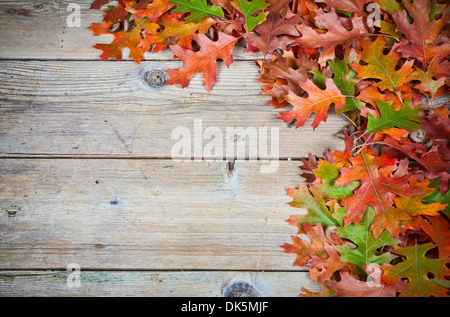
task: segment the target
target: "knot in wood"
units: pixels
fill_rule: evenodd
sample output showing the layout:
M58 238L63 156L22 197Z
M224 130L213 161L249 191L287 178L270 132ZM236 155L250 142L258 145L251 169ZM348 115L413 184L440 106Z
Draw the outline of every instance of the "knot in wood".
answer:
M152 70L145 73L144 78L145 82L150 86L154 88L159 88L165 85L167 80L166 78L166 74L164 71L158 70Z
M40 10L44 9L45 6L43 2L39 2L35 4L34 5L34 9L36 10Z
M223 292L223 296L226 297L259 297L260 295L259 291L250 283L245 281L232 281L229 285L224 288Z
M15 217L15 216L20 210L21 209L15 206L13 206L6 209L6 210L9 217Z

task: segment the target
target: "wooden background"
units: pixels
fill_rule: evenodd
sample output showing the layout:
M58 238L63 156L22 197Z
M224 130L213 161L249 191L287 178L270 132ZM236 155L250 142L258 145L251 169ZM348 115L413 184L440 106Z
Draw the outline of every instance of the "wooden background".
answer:
M253 62L259 55L244 53L242 48L235 49L235 63L228 69L221 63L219 67L218 83L210 93L206 91L198 74L184 91L178 86L166 86L156 89L146 84L143 76L147 71L179 66L180 62L172 60L170 51L148 56L140 65L128 60L99 62L101 52L91 47L98 42L108 43L113 37L95 37L86 27L101 21L102 11L89 9L91 0L73 1L80 4L82 28L69 28L66 23L68 1L0 1L0 295L71 296L87 295L154 296L222 296L224 287L235 281L249 281L263 296L297 296L303 287L316 292L321 288L309 279L307 270L292 266L296 256L285 254L280 247L297 231L285 222L290 216L302 212L288 206L285 188L298 186L301 181L298 159L312 153L320 156L325 148L343 149L343 142L335 135L347 124L341 117L330 115L328 121L313 132L309 121L304 128L296 130L277 119L278 113L268 102L271 98L261 94L263 86L257 81L259 69ZM278 173L263 175L260 171L264 158L257 162L237 161L231 172L227 161L174 163L171 159L171 133L174 128L184 126L193 129L194 119L202 119L204 127L216 126L225 131L226 127L278 127L280 131L280 159ZM80 264L82 271L81 288L68 288L66 267L72 263ZM244 140L245 136L236 135L232 140Z

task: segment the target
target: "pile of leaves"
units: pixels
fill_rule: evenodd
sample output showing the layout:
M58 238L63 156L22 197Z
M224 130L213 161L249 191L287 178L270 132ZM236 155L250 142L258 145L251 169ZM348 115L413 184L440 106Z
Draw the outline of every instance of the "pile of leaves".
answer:
M314 129L326 120L330 111L345 117L350 122L344 134L345 151L325 152L320 159L312 155L302 162L303 177L311 184L287 191L293 199L290 206L308 211L290 218L289 223L298 228L298 235L292 237L292 243L283 245L284 251L298 255L294 265L308 268L312 279L323 285L322 293L315 294L302 288L302 296L448 296L450 284L449 180L450 154L448 143L450 132L448 97L450 69L448 31L449 10L444 1L436 0L265 0L119 0L116 4L105 8L104 23L90 26L95 35L114 34L114 40L109 44L98 44L94 46L102 51L101 60L112 58L120 60L124 49L130 49L130 57L139 63L145 51L155 53L169 47L175 58L184 61L180 69L168 69L169 84L179 84L185 88L194 74L202 71L205 87L210 91L216 82L216 63L222 59L228 67L233 61L232 53L235 46L244 44L246 51L261 52L264 57L256 62L261 70L259 81L264 85L264 93L272 98L270 104L278 108L291 107L279 115L282 120L301 128L311 116ZM99 9L111 1L95 0L91 8Z

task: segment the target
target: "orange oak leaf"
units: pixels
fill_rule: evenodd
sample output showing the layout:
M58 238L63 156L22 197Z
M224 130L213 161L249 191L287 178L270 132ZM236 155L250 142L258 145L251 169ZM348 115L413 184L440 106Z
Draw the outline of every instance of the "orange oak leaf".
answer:
M424 218L418 218L419 223L422 230L424 230L431 239L437 246L439 251L439 257L444 258L450 257L450 224L444 217L440 216L431 217L427 216Z
M297 120L296 126L297 128L303 126L312 113L315 112L315 116L312 125L315 130L322 121L326 121L327 117L327 113L331 105L335 105L336 112L345 106L345 102L346 98L336 86L331 78L325 78L326 89L324 91L318 87L310 80L303 82L298 82L299 86L308 93L308 98L303 98L290 91L288 95L285 97L288 102L292 104L294 108L290 111L280 113L280 118L286 122L293 120Z
M214 23L213 19L206 17L198 23L189 23L185 22L180 19L183 13L174 14L164 13L160 18L157 23L152 23L145 33L145 38L140 41L139 46L144 48L147 52L152 49L153 54L165 49L166 49L172 39L176 40L175 44L187 49L192 49L192 35L198 33L200 34L207 33L209 29Z
M312 257L312 261L307 264L311 274L311 278L316 281L321 283L330 279L334 273L338 271L342 272L349 272L353 265L350 263L341 261L341 256L337 250L335 245L325 242L324 244L324 248L327 254L326 258L315 254Z
M168 69L167 72L169 76L168 84L180 84L184 89L188 85L190 80L196 72L203 72L203 83L207 90L210 91L216 82L217 71L216 64L216 60L220 58L224 60L226 66L229 67L233 62L232 51L239 38L238 38L219 32L218 41L213 41L203 34L196 34L192 35L192 39L200 45L200 50L197 52L184 48L178 45L174 45L170 47L175 56L183 60L183 66L179 69Z
M145 17L149 18L150 22L157 22L160 16L175 6L175 5L171 3L167 0L154 0L149 5L141 9L137 9L138 3L134 2L126 2L126 10L133 14L133 18L141 18Z
M307 242L297 236L292 236L293 245L285 243L282 247L284 248L286 253L293 254L298 254L294 264L296 266L304 267L312 258L313 255L318 255L323 257L327 257L327 253L325 249L325 243L326 237L323 229L321 224L317 224L316 226L312 226L304 223L303 227L303 231L309 236L312 241L312 243Z
M335 50L337 46L342 44L346 47L350 46L356 39L368 33L364 26L363 19L364 18L356 16L351 19L352 30L349 30L344 26L336 13L333 7L329 13L321 9L316 10L317 15L316 15L315 20L326 28L328 31L324 33L322 32L318 32L312 28L304 24L296 26L303 36L297 40L297 43L308 48L318 48L322 46L323 50L320 55L319 62L320 65L324 66L328 60L331 60L335 58Z
M366 40L361 42L362 51L360 59L369 65L362 65L358 63L354 63L350 65L358 74L358 78L363 80L368 79L376 79L381 80L373 84L378 87L383 91L387 89L394 91L405 83L408 76L414 70L412 69L413 61L408 61L399 69L397 69L397 65L402 55L393 49L386 55L383 54L383 50L386 44L386 40L380 36L378 39L373 42Z
M413 177L409 182L412 187L418 187L424 192L421 194L412 196L411 198L406 198L399 196L394 199L395 204L397 208L407 211L410 216L422 215L435 216L439 215L439 211L443 210L447 206L437 202L428 204L424 204L422 201L424 198L433 193L436 190L428 187L429 181L425 180L420 183Z
M397 169L396 159L390 159L386 156L376 157L364 152L349 159L352 165L351 167L345 167L341 169L341 176L336 180L335 185L340 186L346 186L356 180L361 180L361 185L355 192L353 196L343 198L341 205L348 207L348 212L343 219L346 224L353 222L359 224L366 210L366 207L370 205L374 208L376 215L375 219L371 228L376 239L384 229L388 230L393 237L398 237L401 230L398 221L411 218L406 211L394 207L393 202L393 198L397 195L408 198L422 193L419 187L413 187L408 184L408 176L398 177L392 177L392 173Z
M131 28L128 32L121 31L114 33L114 40L109 44L97 44L93 47L103 51L103 54L100 56L101 60L107 60L112 57L118 60L122 60L122 51L126 48L130 48L130 57L138 63L143 59L144 48L137 45L142 41L141 33L143 30L150 29L152 25L148 18L134 19L135 27ZM106 34L110 34L109 29L113 23L112 20L101 24L93 23L89 29L93 31L95 36Z
M450 54L450 44L447 39L443 41L442 45L437 45L436 41L441 31L446 26L449 16L445 11L441 19L430 21L430 9L431 7L430 0L415 0L412 2L404 0L404 4L409 14L415 21L410 25L406 11L401 12L393 12L393 16L397 25L397 30L403 33L410 43L402 41L398 50L406 58L411 57L415 58L424 64L426 68L434 57L438 55L444 57Z

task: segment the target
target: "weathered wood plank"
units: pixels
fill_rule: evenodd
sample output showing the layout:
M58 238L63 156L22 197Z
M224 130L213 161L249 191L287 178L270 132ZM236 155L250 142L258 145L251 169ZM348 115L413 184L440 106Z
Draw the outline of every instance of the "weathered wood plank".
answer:
M0 26L0 48L0 59L52 59L99 60L102 51L92 48L97 43L110 43L114 37L109 35L95 37L91 31L87 29L93 23L102 23L103 10L89 10L90 4L94 1L88 0L75 1L67 0L46 0L42 1L28 0L15 1L9 0L1 0L0 5L0 12L2 19ZM73 11L66 11L70 3L80 4L80 15L81 27L69 27L66 20ZM169 49L155 54L145 53L145 60L173 60L173 55ZM250 53L244 53L244 48L236 47L234 54L235 60L252 60L260 58L260 54ZM128 60L128 52L124 53L124 58Z
M130 62L117 62L33 61L0 61L0 156L37 155L148 157L166 158L171 157L171 149L178 140L170 140L174 128L187 127L193 133L195 119L202 120L203 128L218 127L223 133L224 142L246 142L246 136L241 133L226 136L226 127L258 128L263 127L279 129L279 153L281 158L292 158L305 157L310 153L322 155L324 148L343 149L343 142L334 135L347 124L343 118L330 114L328 121L313 132L310 119L302 129L288 128L287 124L278 119L278 111L268 104L269 97L261 94L262 86L258 81L258 69L252 62L238 61L228 69L220 64L218 84L209 94L202 85L202 75L195 76L188 88L182 89L178 86L165 86L159 89L152 88L143 82L144 74L150 70L176 67L179 62L144 62L140 65ZM204 139L204 145L210 141Z
M296 229L285 222L292 214L300 214L303 210L290 208L287 204L290 200L284 189L297 186L300 180L298 162L281 162L275 174L261 174L260 167L269 162L249 162L237 161L231 173L225 162L177 163L167 160L141 160L1 159L0 164L0 269L65 269L68 264L77 263L84 269L161 269L268 270L299 271L293 264L295 256L284 253L280 245L290 241L290 235L296 234Z
M66 283L70 273L63 271L2 271L0 275L0 296L114 296L185 297L222 297L225 289L237 282L246 282L255 288L255 293L265 297L291 297L298 296L302 287L314 292L319 292L321 287L309 278L309 273L303 272L222 272L211 271L201 272L189 272L184 271L174 272L110 272L106 271L98 272L81 272L80 288L69 288Z

